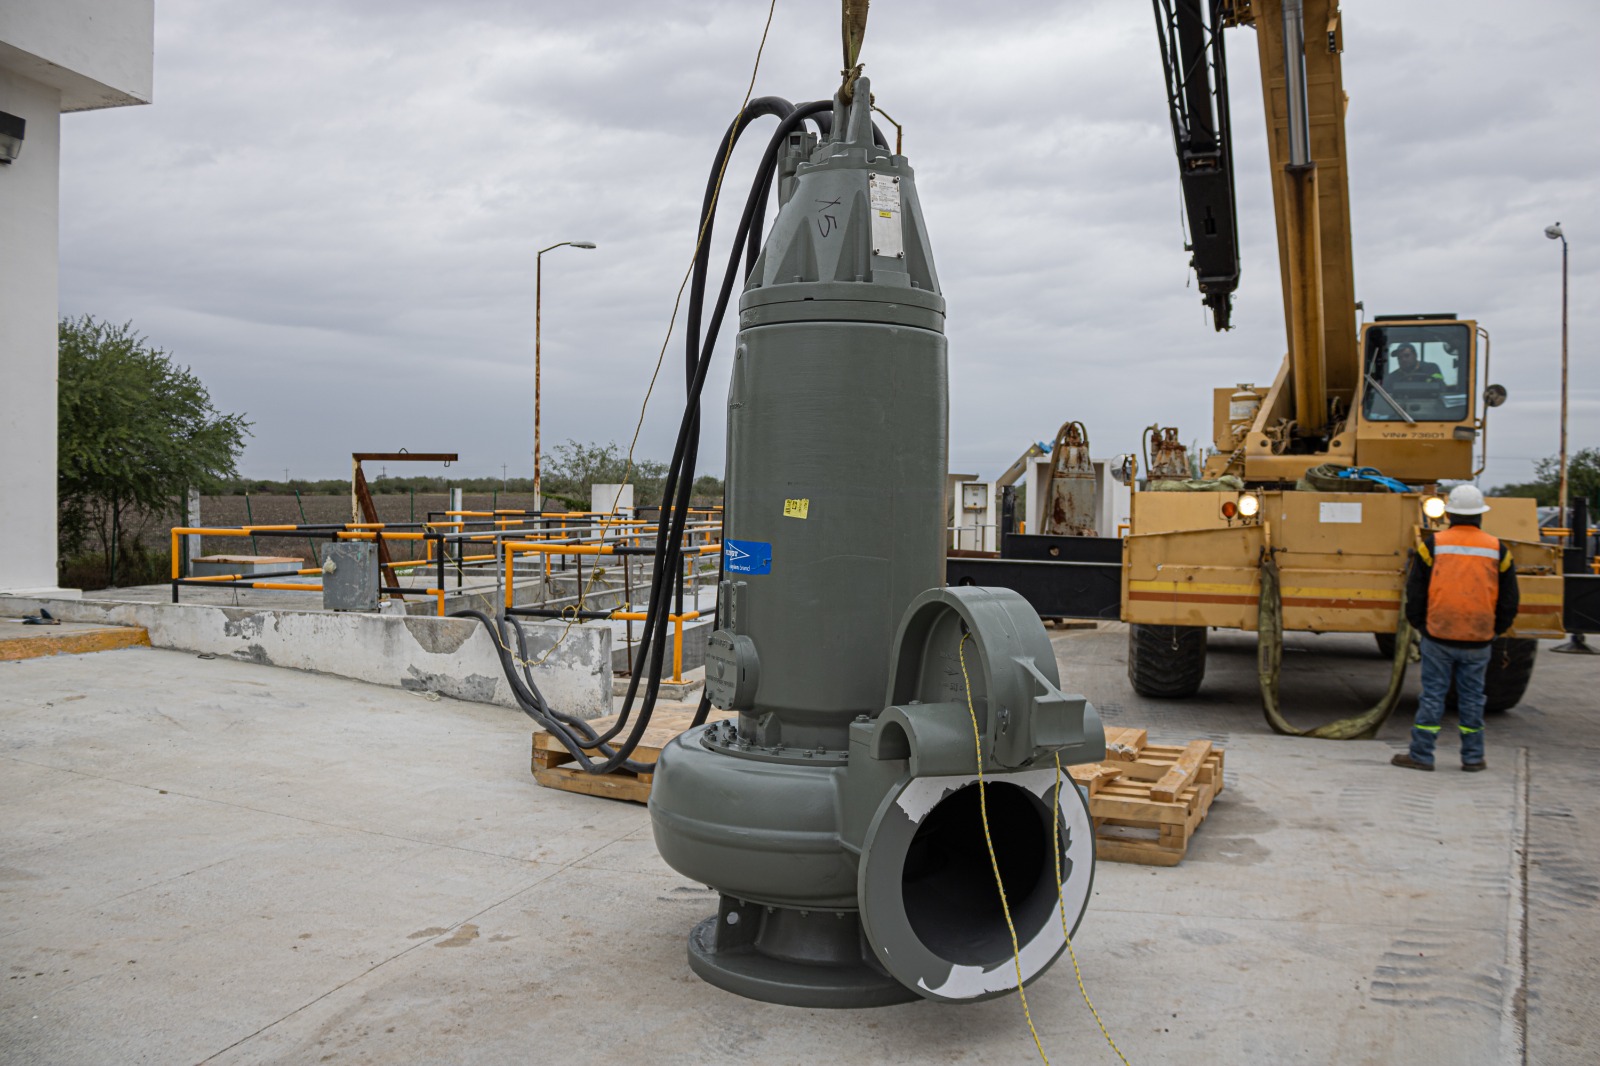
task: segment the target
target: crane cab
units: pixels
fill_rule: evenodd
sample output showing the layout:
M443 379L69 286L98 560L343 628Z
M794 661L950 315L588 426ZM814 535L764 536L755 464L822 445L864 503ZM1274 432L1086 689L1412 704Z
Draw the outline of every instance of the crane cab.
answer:
M1404 481L1428 483L1446 479L1470 479L1474 474L1473 446L1484 425L1476 401L1479 377L1477 339L1481 332L1475 322L1450 315L1381 316L1363 327L1360 338L1361 376L1346 428L1330 441L1330 451Z

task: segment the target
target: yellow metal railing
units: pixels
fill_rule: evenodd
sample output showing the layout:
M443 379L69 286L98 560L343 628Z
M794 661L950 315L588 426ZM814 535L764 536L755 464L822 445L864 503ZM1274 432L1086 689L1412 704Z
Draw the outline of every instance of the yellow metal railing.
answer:
M514 607L514 562L517 555L542 555L544 562L544 571L548 576L550 558L557 555L586 556L616 556L619 544L596 544L548 543L523 539L502 541L504 604L508 610ZM682 667L684 623L702 617L699 609L666 615L673 626L673 683L682 683ZM648 621L649 614L621 607L606 614L607 619L623 621ZM723 545L719 542L686 546L684 552L686 557L698 557L720 553ZM704 529L690 532L711 533L710 526Z
M219 537L248 537L252 532L269 531L301 531L301 526L289 525L259 525L236 527L173 527L170 532L171 579L175 587L179 584L239 583L236 587L265 590L290 591L321 591L323 586L318 584L271 581L248 581L249 575L242 573L182 577L181 570L180 537L193 535ZM345 530L335 533L340 538L375 539L378 534L374 530L383 528L382 524L348 523ZM407 590L436 598L436 615L444 617L446 590L438 588L419 588ZM431 558L391 564L394 570L407 569L430 564ZM425 539L429 534L396 532L384 534L385 538ZM295 569L295 576L320 576L324 572L320 566ZM467 558L481 561L494 560L493 554Z

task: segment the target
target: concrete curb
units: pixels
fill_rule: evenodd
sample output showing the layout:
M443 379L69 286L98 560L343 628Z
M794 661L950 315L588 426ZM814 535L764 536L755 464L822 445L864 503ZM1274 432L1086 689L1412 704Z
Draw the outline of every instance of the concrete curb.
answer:
M336 676L419 692L430 692L474 702L516 707L490 632L472 619L90 600L58 600L0 597L0 615L18 617L46 608L61 621L143 627L155 648L194 652ZM537 685L552 706L566 713L589 718L611 714L611 631L606 625L522 621Z
M9 625L6 632L0 634L0 663L60 654L83 654L135 646L149 646L151 642L146 631L138 627L111 626L86 629L64 630L60 627L16 627L20 632L9 632Z

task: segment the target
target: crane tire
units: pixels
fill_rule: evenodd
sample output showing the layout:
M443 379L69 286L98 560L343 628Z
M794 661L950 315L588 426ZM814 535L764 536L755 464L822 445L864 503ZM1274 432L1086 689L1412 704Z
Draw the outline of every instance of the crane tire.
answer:
M1129 679L1135 691L1142 696L1173 699L1192 696L1198 691L1205 673L1208 630L1202 626L1179 626L1130 624L1127 665Z
M1537 640L1523 638L1499 637L1493 642L1490 661L1485 678L1485 714L1501 714L1517 706L1523 697L1530 681L1538 646ZM1446 711L1455 714L1458 709L1458 693L1453 682L1446 696Z
M1527 689L1535 663L1538 647L1537 639L1501 637L1496 639L1492 647L1492 654L1485 681L1486 701L1485 712L1492 714L1502 713L1516 706L1522 699Z
M1373 634L1378 652L1382 658L1392 661L1396 650L1396 634L1392 633L1377 632Z

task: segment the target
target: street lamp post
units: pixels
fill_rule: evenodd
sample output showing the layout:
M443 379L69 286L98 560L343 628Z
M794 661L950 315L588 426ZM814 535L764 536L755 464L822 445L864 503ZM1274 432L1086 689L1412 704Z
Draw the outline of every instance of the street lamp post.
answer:
M1561 388L1558 511L1563 527L1569 524L1568 509L1568 443L1567 428L1568 406L1568 257L1567 242L1559 222L1545 228L1544 232L1549 239L1562 241L1562 310L1561 333Z
M535 510L542 510L541 459L541 365L540 340L542 293L542 254L557 248L567 246L582 249L592 250L596 248L595 243L584 241L563 241L539 250L536 256L536 312L535 335L535 425L533 490Z
M1580 528L1573 528L1572 517L1568 510L1568 436L1567 429L1568 407L1568 245L1561 226L1559 222L1545 228L1544 233L1549 239L1562 241L1562 302L1560 442L1558 496L1558 512L1560 524L1569 530L1564 544L1569 548L1575 543L1582 547L1587 558L1589 520L1586 512ZM1582 654L1596 654L1587 643L1583 633L1571 633L1567 643L1555 647L1551 651Z

